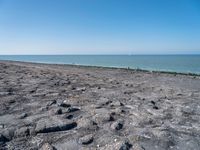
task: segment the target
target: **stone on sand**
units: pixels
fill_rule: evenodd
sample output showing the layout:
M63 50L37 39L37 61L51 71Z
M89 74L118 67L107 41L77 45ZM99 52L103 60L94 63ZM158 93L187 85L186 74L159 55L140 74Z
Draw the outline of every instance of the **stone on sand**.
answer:
M115 122L111 125L111 129L113 130L117 130L115 131L122 129L123 128L124 122L123 120L119 120Z
M44 118L38 121L36 125L35 131L37 132L35 133L47 133L52 132L63 131L72 129L76 127L77 125L77 123L72 121L64 120L62 120L56 117L51 117L47 118Z
M93 142L93 135L91 134L87 135L86 135L82 137L79 139L79 143L84 144L82 145L87 145Z

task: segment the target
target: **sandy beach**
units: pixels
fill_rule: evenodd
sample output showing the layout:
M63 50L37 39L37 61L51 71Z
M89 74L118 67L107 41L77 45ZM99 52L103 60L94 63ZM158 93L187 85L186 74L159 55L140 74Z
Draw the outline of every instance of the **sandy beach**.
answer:
M199 150L200 144L200 77L196 76L132 70L97 67L88 67L68 65L62 65L29 63L6 61L0 61L0 149L22 150L35 150L39 149L46 150L76 150L80 149L87 150L162 150Z

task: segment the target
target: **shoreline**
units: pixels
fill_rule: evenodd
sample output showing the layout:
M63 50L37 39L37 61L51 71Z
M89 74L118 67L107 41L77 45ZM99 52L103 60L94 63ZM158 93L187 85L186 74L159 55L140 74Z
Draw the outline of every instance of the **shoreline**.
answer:
M118 69L132 71L144 72L155 73L167 74L178 75L192 76L196 77L200 77L200 73L185 72L184 74L184 72L168 71L156 70L140 69L140 68L120 67L98 66L88 65L72 64L57 63L39 62L31 62L23 61L7 60L0 60L0 62L4 62L17 63L23 63L32 64L49 65L54 65L67 66L76 67L80 67L85 68L83 67L89 68L93 68L110 69Z

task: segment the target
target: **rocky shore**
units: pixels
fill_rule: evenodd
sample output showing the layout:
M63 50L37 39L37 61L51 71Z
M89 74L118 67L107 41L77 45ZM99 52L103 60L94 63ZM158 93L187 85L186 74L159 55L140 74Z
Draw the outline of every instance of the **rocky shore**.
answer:
M80 150L165 150L200 150L200 77L187 75L140 71L124 69L118 69L95 67L85 67L69 65L53 65L4 61L0 61L0 149L19 150Z

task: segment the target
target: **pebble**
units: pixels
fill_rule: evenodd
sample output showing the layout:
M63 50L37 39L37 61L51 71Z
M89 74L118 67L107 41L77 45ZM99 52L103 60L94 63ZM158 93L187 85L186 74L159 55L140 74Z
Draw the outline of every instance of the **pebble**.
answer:
M62 109L60 108L58 108L55 113L56 114L60 115L61 113L62 115Z
M9 103L12 104L16 102L14 99L12 100L10 100Z
M78 127L83 128L85 129L83 130L97 130L98 128L97 123L89 119L85 118L80 118L78 121Z
M185 114L186 114L190 115L194 113L194 108L191 107L193 106L186 106L182 108L182 112Z
M111 129L115 130L119 130L123 128L123 124L124 124L122 120L119 120L115 122L111 125Z
M93 116L93 120L94 118L95 122L100 123L102 123L110 121L114 121L115 120L113 116L114 115L112 115L108 113L105 114L101 113L99 114L95 114L97 115Z
M71 107L71 104L69 104L65 101L64 101L58 106L65 107L66 108Z
M154 109L158 110L159 108L157 106L153 106L153 110Z
M50 106L57 103L57 101L55 100L50 101L47 105L48 106Z
M69 113L74 112L80 110L79 108L71 107L69 108L68 108L67 112Z
M60 106L63 107L71 107L71 105L69 104L61 103Z
M65 117L68 119L72 119L73 117L73 115L69 115Z
M79 142L84 145L87 145L93 142L93 135L91 134L84 136L79 139Z
M117 102L113 102L109 105L112 107L115 107L124 106L124 104L118 101Z
M156 104L155 101L152 100L151 102L154 106Z
M23 119L27 117L29 115L26 113L22 113L19 117L19 119Z
M123 142L119 150L128 150L132 147L132 143L131 145L128 141L124 141L126 142Z

